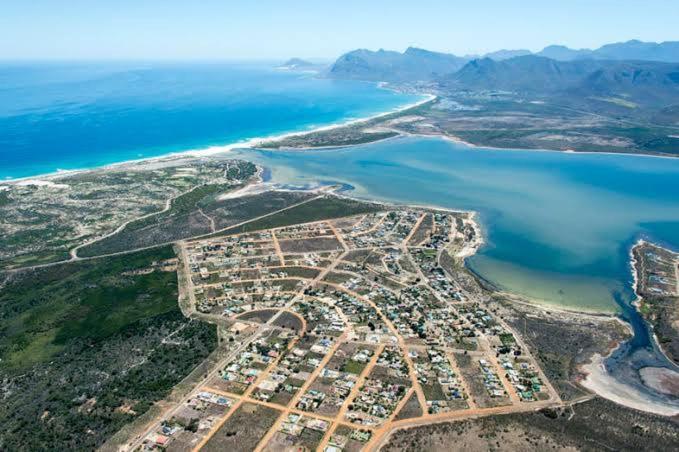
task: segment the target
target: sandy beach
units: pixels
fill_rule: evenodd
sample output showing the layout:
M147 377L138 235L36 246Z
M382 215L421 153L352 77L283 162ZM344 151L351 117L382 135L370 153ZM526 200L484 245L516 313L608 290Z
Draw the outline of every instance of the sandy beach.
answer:
M623 384L614 379L606 370L603 363L605 358L598 354L593 357L592 362L583 366L582 370L587 373L587 377L581 382L582 386L599 395L621 405L631 408L653 413L664 416L674 416L679 415L679 408L653 402L633 387ZM678 374L672 372L678 378Z
M275 141L291 137L297 137L359 124L367 122L414 108L434 100L436 96L429 94L422 99L416 102L370 116L336 123L301 131L291 132L263 137L257 137L237 142L214 146L209 146L204 148L190 149L178 152L172 152L164 155L123 161L97 167L68 170L58 170L54 172L18 178L8 179L0 181L0 185L15 184L19 182L41 180L40 184L44 185L47 181L66 176L96 170L119 169L128 165L171 159L190 157L208 157L227 153L233 149L254 148L266 142Z

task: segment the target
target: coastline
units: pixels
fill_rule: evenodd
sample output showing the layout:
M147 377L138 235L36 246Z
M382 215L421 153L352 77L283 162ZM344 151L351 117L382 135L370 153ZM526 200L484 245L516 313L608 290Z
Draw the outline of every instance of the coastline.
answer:
M404 132L393 130L400 134L387 139L399 138L399 136L408 137L433 138L437 138L470 148L472 150L481 149L499 151L522 151L556 153L575 155L604 155L625 156L675 159L679 157L668 154L659 154L624 152L600 151L602 152L592 151L565 150L553 149L521 148L499 147L487 145L478 145L464 140L455 136L441 133L421 134ZM319 148L304 148L310 150L314 150Z
M638 260L635 255L635 249L641 246L646 245L664 249L666 249L650 241L643 239L639 239L630 249L629 253L630 257L630 264L633 277L633 287L635 298L631 303L639 316L648 327L653 340L657 346L658 351L663 355L668 362L673 363L674 361L668 354L660 342L653 324L642 314L641 310L643 298L638 292L639 278ZM672 252L672 250L666 250Z
M589 362L580 367L587 376L579 383L585 388L598 395L621 405L631 408L664 416L675 416L679 414L679 409L666 405L654 402L645 397L641 392L630 386L619 382L607 372L604 363L618 348L620 344L614 346L606 357L596 353Z
M367 122L418 107L437 98L437 96L430 94L426 94L424 99L387 111L370 116L326 125L307 130L291 132L286 132L265 137L257 137L246 140L220 145L208 146L204 148L191 149L155 156L123 161L87 168L64 170L57 170L52 172L23 177L0 180L0 187L27 181L42 181L94 171L107 170L113 170L130 165L142 164L148 162L186 158L193 158L208 157L225 154L234 149L240 149L255 148L263 143L293 137L303 136L350 126Z
M293 137L301 137L312 134L344 128L371 121L421 106L438 98L435 94L421 94L426 97L416 102L370 116L326 125L307 130L281 133L263 137L257 137L241 141L181 151L175 151L160 155L105 164L98 166L75 169L62 170L22 177L0 180L0 187L27 181L48 181L53 179L95 171L115 170L130 165L135 165L150 162L180 159L185 158L196 158L217 156L225 154L235 149L254 149L263 144ZM396 135L362 143L338 145L289 147L271 148L272 151L281 150L289 152L298 151L331 150L344 149L360 145L367 145L406 137L437 138L469 148L470 150L483 149L501 151L522 151L593 155L607 155L675 159L679 157L668 154L659 154L605 151L600 152L571 150L500 147L474 144L452 135L441 133L422 134L405 132L391 129Z

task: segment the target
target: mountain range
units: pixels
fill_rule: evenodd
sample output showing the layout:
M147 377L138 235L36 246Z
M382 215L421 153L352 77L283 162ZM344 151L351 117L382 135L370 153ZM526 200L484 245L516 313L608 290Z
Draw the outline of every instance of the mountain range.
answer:
M631 40L626 42L609 44L603 46L595 50L583 49L574 50L564 46L553 45L545 48L538 55L564 61L568 61L576 59L632 60L638 60L668 62L679 62L679 42L675 41L661 42L663 43L644 42L637 40Z
M458 71L439 80L442 87L465 90L498 90L550 96L561 95L571 97L609 99L620 104L662 107L679 102L679 63L671 63L633 60L629 61L609 60L579 59L568 61L559 61L541 56L527 55L500 61L484 58L471 61Z
M407 81L417 79L431 79L455 72L461 68L467 63L468 59L450 54L435 52L412 47L402 53L381 49L376 52L364 49L356 50L343 55L329 68L328 76L335 78L386 81Z
M487 54L482 57L463 57L411 47L404 52L356 50L343 55L327 69L326 76L333 78L404 83L426 82L432 89L442 93L473 91L506 91L537 99L549 99L578 108L628 117L662 117L662 123L679 124L679 42L645 43L638 41L605 45L595 50L576 50L561 46L549 46L535 54L525 50L503 50Z
M410 47L403 53L381 49L377 51L362 49L351 51L341 56L328 70L328 76L335 78L387 81L425 81L434 80L454 73L464 68L467 63L476 62L477 69L490 63L478 61L490 60L498 62L531 56L548 58L560 62L588 61L582 67L597 67L591 61L603 60L608 61L652 61L670 63L679 63L679 41L673 42L653 43L634 40L622 43L607 44L595 50L583 49L573 49L558 45L549 46L534 54L525 49L513 50L501 50L489 53L481 57L471 56L459 56ZM520 65L531 64L553 69L559 68L554 65L550 66L543 61L535 59L520 62ZM567 70L579 71L577 65Z

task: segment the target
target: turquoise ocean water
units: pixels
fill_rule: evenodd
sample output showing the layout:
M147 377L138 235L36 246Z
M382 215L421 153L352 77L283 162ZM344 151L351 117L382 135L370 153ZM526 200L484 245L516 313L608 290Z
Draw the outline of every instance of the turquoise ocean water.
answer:
M106 164L225 144L292 131L300 131L384 112L420 100L419 96L397 93L379 88L373 83L319 79L313 75L277 70L272 63L26 63L7 63L0 63L0 180L49 173L57 170L88 168Z

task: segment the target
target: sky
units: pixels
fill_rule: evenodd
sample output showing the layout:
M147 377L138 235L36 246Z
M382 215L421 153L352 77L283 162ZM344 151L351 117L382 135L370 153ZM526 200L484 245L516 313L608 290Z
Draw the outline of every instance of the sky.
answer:
M403 50L410 46L459 54L481 54L492 50L524 48L536 51L547 45L556 43L575 48L595 48L606 43L638 39L649 41L679 40L679 1L675 0L478 0L474 1L438 0L344 0L340 1L306 0L254 0L249 2L228 0L0 0L0 59L284 59L292 56L333 59L345 52L358 48Z

